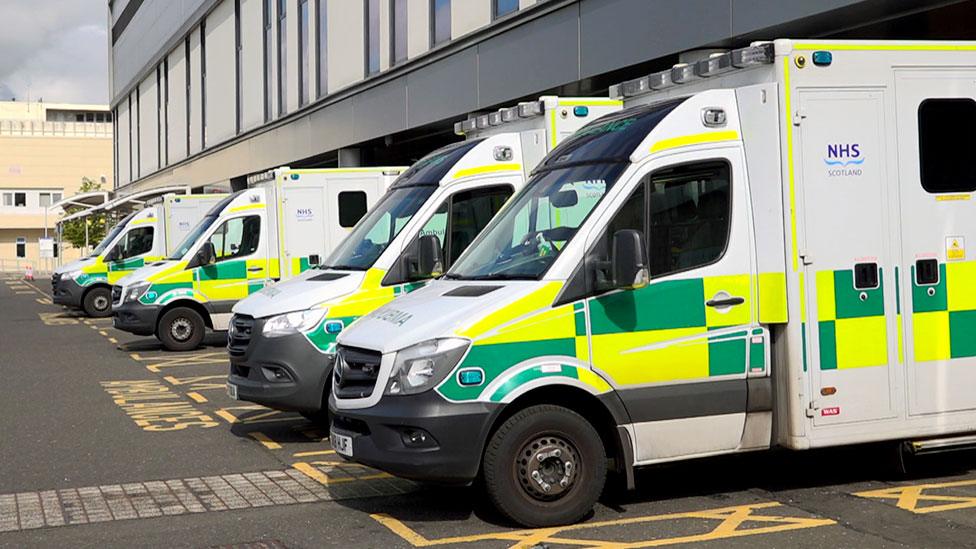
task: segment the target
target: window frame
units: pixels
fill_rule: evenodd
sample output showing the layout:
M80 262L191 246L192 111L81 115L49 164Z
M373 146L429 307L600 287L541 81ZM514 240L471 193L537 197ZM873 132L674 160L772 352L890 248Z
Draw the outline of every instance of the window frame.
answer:
M450 24L451 24L451 15L452 11L451 0L446 0L448 8L447 11L448 15L447 19L448 29L448 38L437 42L437 20L436 16L438 0L430 0L429 7L430 38L429 45L431 49L451 41L452 40Z
M316 98L321 98L327 95L328 89L328 0L316 0L315 34L316 58Z
M114 248L120 248L120 252L124 252L127 247L130 237L138 231L148 231L151 235L151 236L154 241L156 234L155 226L148 226L146 227L136 227L126 232L120 240L115 244ZM141 252L122 256L115 260L117 262L121 262L152 252L154 243L151 243L148 250Z
M407 4L407 0L390 0L390 65L393 66L406 62L409 58L409 8ZM397 55L397 39L402 35L403 41L403 48L402 57ZM403 14L402 21L397 16L397 9L398 5L403 5ZM402 29L403 33L398 32L398 24L402 24Z
M27 256L27 241L26 237L16 237L15 242L15 257L18 259L25 259Z
M276 0L276 18L275 16L277 31L277 92L278 98L277 113L278 117L284 116L287 112L287 72L286 68L287 58L287 0Z
M364 78L368 78L382 72L380 25L380 17L382 9L382 4L380 0L363 0L364 12ZM376 44L375 59L376 71L372 70L373 55L372 44L374 37ZM376 7L376 22L375 29L372 28L372 12L371 7Z
M215 250L215 264L226 261L235 260L242 260L253 256L260 253L263 238L261 233L262 227L265 221L263 215L254 213L241 215L226 218L219 224L215 223L216 227L207 234L203 242L210 242L214 235L215 235L227 226L231 222L238 219L245 220L249 218L257 218L259 223L258 228L258 241L253 252L246 255L238 255L227 257L221 257L217 255ZM224 244L226 244L226 235L224 239ZM224 231L225 236L227 231Z
M298 44L298 82L299 108L306 106L310 101L311 83L309 79L310 75L310 70L309 63L311 58L309 44L309 32L312 28L311 23L311 13L309 4L309 0L298 0L297 6L298 10L297 40Z
M356 225L366 214L369 208L368 200L368 196L366 192L362 190L351 189L339 191L336 196L337 216L337 221L340 227L346 229L350 229ZM343 196L346 195L362 195L363 205L363 212L352 225L344 225L342 221L343 217Z
M12 191L12 207L17 208L27 208L27 191ZM18 195L23 196L23 203L18 206Z
M976 178L971 182L969 187L963 188L955 187L951 189L935 190L926 185L925 154L925 148L923 144L922 127L922 109L928 104L932 104L937 102L944 103L967 103L971 105L973 109L976 109L976 100L971 97L928 97L921 101L917 109L916 121L917 123L917 133L919 152L918 156L919 176L919 183L923 190L928 194L936 195L951 194L963 194L976 192Z
M514 9L511 10L504 13L499 13L499 0L492 0L492 21L508 16L519 11L520 7L519 2L516 0Z

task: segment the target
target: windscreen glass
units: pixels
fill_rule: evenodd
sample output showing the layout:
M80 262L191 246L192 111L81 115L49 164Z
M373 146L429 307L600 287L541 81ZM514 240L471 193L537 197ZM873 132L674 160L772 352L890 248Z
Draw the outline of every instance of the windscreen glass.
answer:
M124 229L129 221L135 214L134 213L127 216L112 228L109 232L93 250L89 257L95 257L100 256L111 243Z
M535 175L527 185L485 230L448 273L445 278L477 280L538 279L556 259L585 220L614 184L627 166L626 162L587 164L541 172Z
M325 262L319 268L324 269L328 268L343 270L365 270L370 267L417 212L438 187L434 185L418 185L420 186L392 187L354 228Z
M208 212L188 234L167 259L170 260L180 260L187 254L194 244L214 223L219 217L222 212L241 192L237 192L223 199L213 206Z
M461 158L479 144L484 139L473 139L440 148L417 161L394 182L393 188L421 184L428 184L437 185Z

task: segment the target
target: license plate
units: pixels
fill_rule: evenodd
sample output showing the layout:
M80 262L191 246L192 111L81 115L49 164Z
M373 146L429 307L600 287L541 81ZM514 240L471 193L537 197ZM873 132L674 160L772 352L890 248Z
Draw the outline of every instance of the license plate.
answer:
M348 436L337 434L334 432L330 432L330 439L332 448L339 454L349 457L353 456L352 438Z
M226 386L227 388L227 392L229 397L235 400L239 399L238 398L238 387L228 382Z

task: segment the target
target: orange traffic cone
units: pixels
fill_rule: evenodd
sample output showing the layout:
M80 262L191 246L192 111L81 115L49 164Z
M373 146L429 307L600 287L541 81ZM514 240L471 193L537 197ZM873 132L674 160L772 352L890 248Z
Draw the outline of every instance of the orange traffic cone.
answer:
M26 268L25 276L25 280L31 281L35 280L34 279L33 269L31 265L27 265Z

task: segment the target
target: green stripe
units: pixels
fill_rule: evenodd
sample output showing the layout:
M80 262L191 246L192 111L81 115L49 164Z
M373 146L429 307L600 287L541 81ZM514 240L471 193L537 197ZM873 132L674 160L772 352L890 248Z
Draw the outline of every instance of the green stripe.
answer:
M485 385L489 384L510 367L529 359L544 356L562 356L575 357L575 338L556 339L537 341L505 343L473 346L458 368L475 367L482 368L485 372ZM472 400L477 398L482 390L482 387L465 387L458 384L453 374L437 389L444 397L454 400Z
M313 331L304 334L309 340L320 352L332 352L336 340L339 334L330 334L325 331L325 325L331 321L341 321L344 327L348 326L354 321L360 317L357 316L349 316L345 317L333 317L325 318Z
M540 365L520 372L502 384L489 399L493 402L499 402L506 396L520 386L524 384L540 378L561 376L574 379L578 379L578 374L576 368L565 365L560 365L560 370L552 372L543 372Z
M709 359L709 376L717 376L739 374L743 374L745 369L746 361L746 341L743 337L739 339L725 340L714 342L710 341L708 345Z
M659 282L638 290L617 292L592 299L590 306L590 319L592 335L597 335L706 326L703 279L691 279Z
M968 311L949 311L950 353L951 358L960 358L976 356L976 311L970 310Z
M213 265L203 266L198 269L199 277L200 281L220 280L243 279L247 279L247 270L246 261L242 260L235 260L233 261L219 262Z
M819 329L820 367L821 370L833 370L837 369L836 339L835 321L825 321L819 323Z

